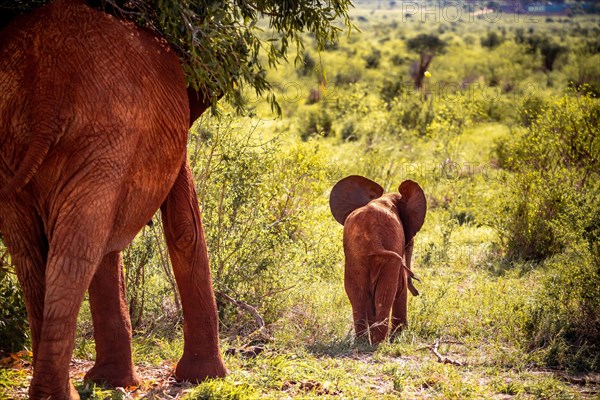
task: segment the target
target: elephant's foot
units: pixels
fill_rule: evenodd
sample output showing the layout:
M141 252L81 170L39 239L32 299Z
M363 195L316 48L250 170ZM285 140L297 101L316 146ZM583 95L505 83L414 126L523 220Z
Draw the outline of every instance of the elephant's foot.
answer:
M378 344L386 340L388 334L388 330L387 319L383 321L373 324L370 331L371 339L372 344Z
M88 380L98 384L107 385L114 387L122 387L124 388L132 386L138 386L141 381L137 374L132 366L125 368L120 363L119 365L106 363L102 364L96 363L85 375L84 380Z
M201 382L207 379L225 377L228 373L220 356L208 359L195 357L184 352L184 354L178 363L175 372L175 378L179 381Z
M392 321L392 325L390 337L390 340L394 340L401 336L402 331L408 326L406 319L395 319L395 317Z
M376 329L372 331L371 338L372 344L378 344L385 341L387 338L387 328L385 331Z
M34 378L30 386L29 391L29 398L33 400L36 399L68 400L80 400L79 394L69 379L69 381L63 391L48 390L48 388L37 384Z

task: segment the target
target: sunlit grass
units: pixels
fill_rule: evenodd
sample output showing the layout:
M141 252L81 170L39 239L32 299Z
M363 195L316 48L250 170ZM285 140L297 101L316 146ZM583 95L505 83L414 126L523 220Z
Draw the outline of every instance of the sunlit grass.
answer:
M26 370L19 368L0 368L0 399L9 399L14 396L14 392L17 390L24 391L28 384L28 374Z

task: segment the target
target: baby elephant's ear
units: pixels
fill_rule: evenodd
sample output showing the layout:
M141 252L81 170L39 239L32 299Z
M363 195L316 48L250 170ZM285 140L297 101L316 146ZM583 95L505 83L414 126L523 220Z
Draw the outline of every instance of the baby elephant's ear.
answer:
M424 193L420 186L415 181L407 180L402 182L398 189L402 197L398 209L405 233L405 240L407 244L416 234L421 228L424 222L427 207L426 200Z
M339 223L343 225L348 215L356 209L368 204L372 200L381 197L384 191L380 185L364 177L356 175L352 175L340 180L333 188L330 195L330 208L334 217Z

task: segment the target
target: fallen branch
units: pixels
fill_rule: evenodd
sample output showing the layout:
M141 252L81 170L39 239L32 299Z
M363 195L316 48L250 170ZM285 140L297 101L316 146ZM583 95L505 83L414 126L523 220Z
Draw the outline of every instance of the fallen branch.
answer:
M224 293L220 291L216 291L216 294L224 298L234 304L239 308L243 310L247 311L252 314L258 326L258 330L264 328L265 324L264 320L258 312L256 308L240 300L237 300Z
M439 363L448 364L459 366L463 366L464 364L462 362L454 360L448 357L442 356L438 351L440 343L440 338L436 339L434 344L426 346L426 348L430 349L437 358Z

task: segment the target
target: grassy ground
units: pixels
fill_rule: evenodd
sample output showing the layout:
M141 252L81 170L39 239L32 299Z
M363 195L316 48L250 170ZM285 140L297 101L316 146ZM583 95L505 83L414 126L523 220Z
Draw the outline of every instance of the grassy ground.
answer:
M144 380L140 387L112 390L82 383L81 379L86 370L92 366L92 361L74 359L70 372L83 399L99 399L153 398L160 399L280 399L291 398L394 399L398 398L421 399L587 399L598 398L600 376L592 374L575 375L529 368L525 365L508 367L494 362L494 350L482 350L455 340L442 340L437 351L441 356L462 365L441 362L431 349L433 344L417 343L408 331L398 342L377 347L353 346L348 340L332 343L317 343L309 347L290 348L278 342L269 343L258 356L224 356L231 374L225 379L206 382L200 385L177 383L172 378L172 367L176 359L158 359L158 353L137 354L138 372ZM26 389L31 370L26 363L21 368L0 370L0 398L13 399L26 398ZM162 348L167 353L173 352L172 347L179 347L182 343L178 340L174 343L154 342L151 348ZM500 354L508 349L496 349Z

